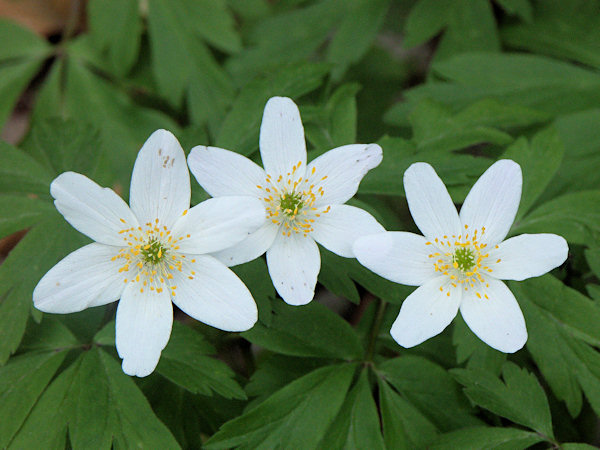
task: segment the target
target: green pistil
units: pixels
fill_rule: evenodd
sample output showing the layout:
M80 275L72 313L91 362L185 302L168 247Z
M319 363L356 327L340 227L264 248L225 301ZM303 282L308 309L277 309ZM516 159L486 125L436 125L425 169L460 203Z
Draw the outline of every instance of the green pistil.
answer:
M152 240L142 247L141 252L143 258L146 263L155 264L159 262L164 259L167 252L165 248L162 243L157 240Z
M454 252L453 259L453 263L457 264L456 268L457 268L462 272L470 272L475 264L475 257L474 253L471 249L467 248L459 248Z
M286 215L291 217L295 215L302 207L304 203L302 200L301 194L297 193L286 193L281 197L280 202L280 207L282 212Z

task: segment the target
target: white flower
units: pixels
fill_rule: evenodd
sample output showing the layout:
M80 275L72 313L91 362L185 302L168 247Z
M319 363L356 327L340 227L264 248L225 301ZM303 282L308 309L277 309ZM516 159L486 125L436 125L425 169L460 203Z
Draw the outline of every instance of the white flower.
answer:
M568 245L562 237L552 234L525 234L504 240L515 218L521 197L522 177L520 166L511 160L501 160L492 165L479 179L469 193L461 209L459 216L443 183L429 164L417 162L408 168L404 176L404 186L410 211L416 224L424 236L406 232L386 232L358 239L353 247L359 262L376 273L395 282L420 287L407 297L391 330L392 337L403 347L412 347L442 332L460 310L465 322L478 337L490 346L502 352L511 353L521 349L527 340L525 321L515 297L501 280L520 280L541 275L562 264L567 259Z
M351 246L358 236L384 231L383 227L368 213L361 209L343 204L355 194L364 175L382 161L382 151L378 145L347 145L332 150L318 157L307 165L307 156L303 128L297 106L290 98L273 97L266 103L260 133L260 151L264 169L239 154L219 148L199 146L192 149L188 159L189 168L201 186L213 197L233 195L249 195L260 199L267 208L267 221L260 229L236 246L215 254L217 258L230 266L250 261L267 252L267 262L271 278L278 293L290 305L304 305L312 300L320 266L320 256L317 242L336 254L345 257L354 257Z
M187 314L212 326L229 331L242 331L251 328L257 319L257 308L249 291L232 271L207 253L215 252L239 242L263 224L265 211L260 201L247 197L233 197L208 200L190 209L190 180L184 153L177 139L169 131L159 130L151 135L138 154L131 180L130 207L111 189L101 187L83 175L71 172L63 173L52 182L50 190L58 210L72 226L95 241L71 253L50 270L39 282L33 293L34 305L41 311L55 313L70 313L120 300L116 315L116 348L123 361L123 371L129 375L146 376L153 371L170 336L173 317L171 300Z

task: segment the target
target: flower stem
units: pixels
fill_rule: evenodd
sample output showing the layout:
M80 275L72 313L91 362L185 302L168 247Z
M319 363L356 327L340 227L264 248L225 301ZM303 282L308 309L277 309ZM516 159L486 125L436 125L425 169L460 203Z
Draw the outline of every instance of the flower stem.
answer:
M375 348L376 341L379 334L385 311L387 304L387 302L379 298L377 310L373 322L369 338L369 342L367 350L365 354L365 362L372 362L373 355Z

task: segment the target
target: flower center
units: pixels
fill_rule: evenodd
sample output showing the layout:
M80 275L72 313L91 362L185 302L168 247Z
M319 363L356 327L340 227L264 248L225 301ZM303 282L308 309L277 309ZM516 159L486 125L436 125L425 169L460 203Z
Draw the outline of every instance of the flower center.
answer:
M131 227L122 229L119 233L123 235L124 245L115 256L111 257L111 261L122 260L123 265L119 268L118 272L123 274L123 283L139 283L141 294L146 289L160 293L165 289L169 290L171 295L176 296L176 287L174 273L179 272L183 275L187 275L189 279L194 279L195 273L192 269L191 264L195 263L195 259L187 260L185 255L179 252L179 243L190 235L174 237L166 226L159 226L159 220L155 218L155 222L147 222L144 227ZM125 219L120 219L122 223L126 223ZM187 213L187 209L183 214Z
M143 259L146 263L155 264L159 263L163 259L167 253L167 248L160 241L156 239L152 239L145 245L141 249L141 254Z
M460 247L455 250L453 256L452 255L453 266L459 270L464 273L472 271L475 264L475 251L471 248L464 247Z
M484 297L488 299L487 293L480 294L489 286L485 277L494 271L485 263L490 254L486 251L487 244L481 242L481 238L485 233L485 227L470 233L468 229L468 225L464 225L465 229L465 235L442 236L444 238L435 238L433 242L427 242L426 245L432 245L435 251L428 255L433 262L435 271L439 272L448 277L449 287L446 291L447 296L451 296L451 289L465 288L463 290L475 289L476 296L480 299ZM444 287L440 286L440 291L444 292Z
M315 173L317 169L313 167L311 171L303 176L298 172L303 162L299 162L285 175L272 176L268 173L264 185L255 186L261 191L262 199L266 204L267 218L274 224L280 227L282 235L290 237L292 233L300 234L306 237L313 229L313 224L321 215L329 212L330 206L322 209L314 205L318 199L324 195L324 189L320 185L328 176L317 177Z

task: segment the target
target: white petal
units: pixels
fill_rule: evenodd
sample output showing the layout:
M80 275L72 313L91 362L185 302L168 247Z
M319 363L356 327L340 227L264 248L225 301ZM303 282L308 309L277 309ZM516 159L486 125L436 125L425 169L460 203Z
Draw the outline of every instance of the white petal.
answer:
M165 130L156 130L144 144L137 157L133 170L130 191L130 205L140 223L154 222L158 217L160 224L170 229L174 223L189 206L191 193L189 175L185 155L178 141L173 134Z
M479 229L485 226L485 232L480 241L494 245L502 241L508 233L517 213L521 195L522 183L522 175L520 166L512 160L500 160L487 169L474 185L467 196L460 212L460 217L463 224L468 225L470 229Z
M300 162L302 167L306 167L306 150L304 132L298 108L290 98L282 97L272 97L267 103L264 110L260 132L260 139L259 144L262 161L266 172L272 176L283 175L291 171L292 167Z
M445 235L459 235L461 231L461 223L457 211L445 186L430 164L418 162L411 165L405 172L403 182L409 209L416 225L429 240L440 238Z
M495 349L505 353L514 353L523 347L527 339L527 332L522 312L513 294L503 282L492 278L488 277L489 288L480 287L478 291L483 298L477 297L475 289L470 289L463 294L463 301L460 307L461 314L469 327L483 342ZM490 298L484 298L485 294Z
M360 263L375 273L394 282L414 286L420 286L440 274L435 271L432 259L428 255L435 251L430 246L426 245L426 239L422 236L407 232L385 232L377 234L361 237L354 243L353 250L356 257Z
M153 372L159 360L162 349L166 346L170 336L173 318L172 306L169 292L165 290L160 293L146 289L141 294L139 283L129 283L126 288L118 305L116 316L116 347L119 355L123 360L122 367L124 372L129 375L143 377Z
M318 157L309 164L306 173L310 180L309 184L314 184L313 193L322 187L324 192L323 196L317 198L316 205L342 204L352 198L357 191L361 181L368 171L379 165L382 160L382 148L376 144L355 144L353 145L346 145L329 151Z
M442 276L430 280L422 286L418 288L404 300L400 312L391 329L391 336L402 346L408 348L415 346L440 333L447 327L456 315L461 301L462 291L458 288L449 288L449 277ZM439 291L441 286L444 291Z
M384 232L386 230L376 220L372 215L362 209L348 205L332 205L327 213L321 215L313 224L314 230L309 234L314 240L329 250L341 256L349 258L355 257L352 248L353 243L360 237L366 235Z
M267 252L267 261L269 272L275 288L284 301L291 305L303 305L309 303L313 297L321 262L318 247L313 239L309 236L305 237L300 234L292 233L289 237L278 234L273 244Z
M250 329L257 320L257 308L251 294L244 284L233 272L220 262L210 256L203 255L199 256L188 255L186 259L195 258L195 262L188 266L197 273L190 279L188 273L174 273L174 283L177 287L173 302L188 315L211 326L227 331L244 331Z
M555 234L524 234L509 239L499 244L497 249L490 251L486 263L492 270L491 274L494 278L520 281L528 278L540 276L561 265L566 259L568 255L568 245L565 239Z
M266 178L266 173L261 167L249 159L235 152L214 147L197 146L192 149L188 157L188 164L190 170L202 188L213 197L232 195L247 195L261 197L261 192L258 186L264 185Z
M219 252L211 254L224 264L229 267L251 261L265 253L272 246L280 226L275 225L268 220L257 230L249 235L246 239L235 245Z
M90 307L102 305L118 300L125 286L124 277L118 270L123 264L122 260L111 261L112 258L118 254L120 248L95 243L91 243L69 254L44 275L35 288L33 294L34 306L41 311L53 313L71 313L80 311Z
M256 198L247 196L229 196L208 199L192 208L176 222L172 230L172 234L175 238L184 237L178 244L182 253L201 254L219 251L241 242L251 233L255 231L265 222L266 212L262 202Z
M51 194L55 199L56 208L74 228L96 241L108 245L123 245L123 238L118 232L124 228L137 227L138 223L132 212L125 202L112 190L108 188L103 188L85 176L74 172L65 172L59 176L51 183L50 190Z

